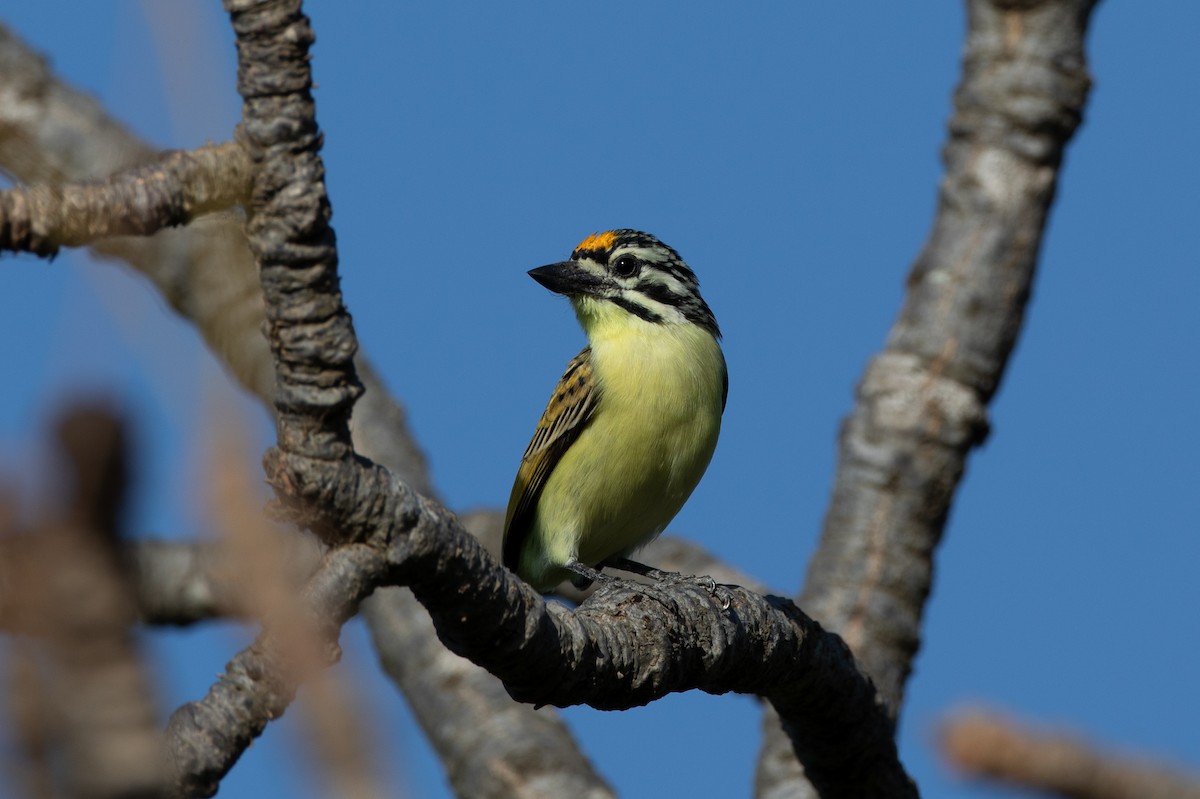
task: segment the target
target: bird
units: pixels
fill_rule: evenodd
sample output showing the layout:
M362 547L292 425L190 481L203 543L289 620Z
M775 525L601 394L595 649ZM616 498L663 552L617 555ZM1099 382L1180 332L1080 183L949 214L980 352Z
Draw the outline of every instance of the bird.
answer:
M528 271L540 285L569 299L589 344L566 366L518 467L507 510L502 549L502 563L539 591L547 593L567 579L582 588L599 578L605 564L626 570L649 569L627 558L659 535L680 510L703 476L715 451L728 392L728 374L717 321L700 293L697 277L675 250L650 234L632 229L614 229L587 236L567 259Z

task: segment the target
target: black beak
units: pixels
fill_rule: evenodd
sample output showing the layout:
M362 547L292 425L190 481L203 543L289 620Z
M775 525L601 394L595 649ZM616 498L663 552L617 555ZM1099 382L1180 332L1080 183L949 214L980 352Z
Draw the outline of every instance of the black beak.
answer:
M604 283L601 279L586 271L573 261L567 261L550 264L530 270L528 274L540 284L551 291L568 296L587 294L597 294Z

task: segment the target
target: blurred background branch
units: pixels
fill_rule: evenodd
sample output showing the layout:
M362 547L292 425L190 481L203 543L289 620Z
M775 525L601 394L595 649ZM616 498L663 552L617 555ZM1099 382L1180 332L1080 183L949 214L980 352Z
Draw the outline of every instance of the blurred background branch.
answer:
M9 663L9 700L17 739L8 764L30 796L66 795L93 798L164 795L166 780L153 680L135 638L136 606L119 551L129 455L122 423L110 409L99 405L78 405L63 412L56 430L61 467L56 491L62 503L26 529L19 528L20 508L1 514L8 523L2 531L9 557L0 562L0 606L21 636L5 649Z
M973 711L959 713L942 724L939 736L943 755L956 769L973 778L1074 799L1197 799L1200 795L1200 777L1152 761L1094 747L1076 735L1058 732L1039 731L994 713Z
M524 775L555 795L560 788L599 798L610 791L580 753L571 735L553 710L514 704L494 677L444 650L427 621L427 614L406 590L392 590L371 601L377 612L365 614L377 640L386 636L391 646L387 661L395 665L399 652L440 671L416 673L411 669L387 669L400 688L416 706L454 707L462 729L482 730L496 718L506 718L506 735L496 738L490 759L474 758L476 750L469 738L437 734L445 714L417 712L437 748L455 785L470 786L476 796L510 796L516 775ZM274 397L273 366L261 330L264 318L257 273L246 242L239 214L212 214L180 230L168 230L146 238L118 238L99 244L97 254L121 259L149 279L178 312L195 324L209 346L243 385L269 405ZM151 158L154 150L107 117L93 99L57 80L40 57L0 25L0 93L22 98L22 104L0 103L0 168L24 182L83 180L108 174ZM390 469L422 493L433 494L425 459L410 433L405 412L360 353L355 365L367 390L350 422L357 450ZM183 585L156 591L153 606L183 618L208 611L238 613L240 609L227 593L218 601L208 594L211 559L202 548L146 545L139 558L144 566L151 551L157 557L153 575L162 574L164 553L173 553L172 569L201 561L196 594ZM447 695L432 697L426 689L429 678L446 688ZM398 619L416 615L423 623L397 624ZM534 774L524 764L543 763Z
M889 339L888 354L873 361L860 385L860 409L875 408L846 421L839 470L862 466L851 476L886 506L867 502L858 518L860 535L840 552L823 545L811 568L803 597L824 618L835 620L891 697L892 713L899 713L919 641L932 649L922 662L917 719L909 722L906 761L911 757L930 796L945 780L920 755L919 730L947 692L1003 690L1005 682L1055 686L1055 714L1070 700L1110 689L1103 681L1114 678L1127 688L1129 681L1101 667L1064 667L1067 657L1091 661L1088 641L1101 639L1078 606L1089 603L1085 589L1061 591L1064 580L1078 587L1104 567L1107 585L1111 567L1101 565L1101 552L1110 552L1118 536L1131 539L1121 550L1119 573L1131 581L1115 616L1127 615L1142 644L1130 650L1130 663L1142 652L1141 682L1147 696L1170 688L1155 664L1181 662L1179 636L1156 634L1153 608L1194 605L1195 597L1172 575L1189 560L1169 519L1172 497L1186 495L1191 455L1173 465L1169 445L1149 455L1148 442L1193 442L1195 427L1171 412L1181 406L1192 407L1195 393L1187 377L1162 368L1162 362L1181 362L1170 342L1194 340L1194 323L1172 314L1172 299L1189 296L1190 272L1177 267L1173 258L1194 249L1183 226L1170 227L1187 204L1173 199L1158 177L1187 184L1195 166L1171 138L1191 129L1189 104L1151 99L1177 90L1178 77L1200 72L1171 64L1186 57L1186 48L1171 44L1171 29L1189 29L1170 14L1158 18L1110 7L1100 18L1109 20L1108 64L1121 63L1116 58L1129 50L1126 69L1097 70L1101 76L1099 114L1111 142L1124 130L1123 144L1100 147L1099 128L1072 161L1077 168L1066 185L1075 188L1065 223L1056 212L1056 234L1067 257L1060 256L1045 289L1047 274L1038 277L1044 319L1050 318L1054 336L1033 333L1025 381L1009 394L1001 445L989 447L990 466L976 484L1001 483L1002 507L1026 509L1024 521L993 512L994 524L981 521L980 513L956 503L955 522L964 527L963 546L950 553L952 560L939 581L942 626L924 616L932 561L959 476L947 467L935 482L933 496L921 494L914 466L928 466L948 439L965 454L990 426L993 409L983 410L1002 374L1011 343L1003 338L1020 329L1018 318L990 344L952 326L921 331L910 322L943 318L937 314L971 317L987 307L1027 308L1023 294L1032 279L1021 254L1040 251L1041 226L1035 236L968 244L1012 258L1015 267L998 288L962 281L966 257L944 269L937 262L934 240L955 241L956 234L937 225L914 270L909 305ZM624 193L617 208L653 222L655 231L682 223L656 215L657 208L670 209L678 197L692 224L692 249L712 263L737 265L726 276L701 262L702 275L713 297L725 297L725 308L717 307L729 334L733 389L723 444L707 487L718 486L720 510L680 521L703 537L710 526L721 530L721 538L708 538L704 543L760 572L762 581L785 585L807 543L804 508L818 502L807 494L824 486L805 472L811 465L792 455L784 463L763 454L772 447L789 453L812 451L803 428L819 428L823 437L832 413L825 408L827 393L842 406L842 385L880 331L869 323L859 323L850 308L860 303L869 311L871 276L883 271L890 288L892 273L879 267L879 258L863 258L868 238L893 258L896 242L882 222L912 228L913 203L903 180L878 163L914 159L904 128L918 117L928 117L929 102L908 96L893 109L885 96L911 62L885 47L888 39L902 40L906 49L931 47L880 8L872 21L831 28L820 11L806 11L805 26L788 28L788 51L825 52L808 44L815 30L821 39L863 42L863 49L845 53L846 61L779 67L771 47L756 40L754 62L797 85L796 75L838 75L837 88L853 106L832 106L805 95L804 129L852 143L871 141L856 154L814 140L798 138L797 157L806 171L792 175L771 132L794 129L788 124L765 124L754 108L723 91L720 80L706 84L705 96L713 105L702 124L686 108L646 124L658 135L667 136L674 122L687 123L688 136L666 158L646 142L621 150L628 129L600 123L580 125L587 116L568 101L549 102L553 117L571 121L569 135L513 99L488 74L453 86L438 84L440 71L420 71L432 90L456 99L472 116L470 122L430 126L421 117L426 102L419 94L402 105L403 121L377 105L371 123L349 122L329 136L360 150L369 129L386 130L405 149L429 155L432 164L437 144L412 145L408 130L439 128L436 134L453 153L452 169L442 164L434 191L409 164L402 172L415 200L379 201L379 192L364 192L367 206L338 202L339 229L346 245L364 240L346 223L356 219L387 244L381 254L354 257L376 267L376 273L404 272L407 282L437 273L454 273L447 287L423 292L447 319L444 329L430 323L408 297L374 285L365 293L347 269L348 291L357 320L385 328L390 347L381 363L401 362L415 409L434 407L439 417L425 409L422 438L443 455L439 481L467 504L496 502L500 496L475 496L462 488L461 472L475 470L490 485L498 483L475 453L500 451L496 442L481 438L480 428L458 411L455 395L497 385L491 365L507 370L513 358L497 357L497 349L521 340L520 361L536 362L540 348L563 342L535 320L536 306L514 314L499 297L482 311L462 301L465 278L475 281L481 293L491 295L492 273L507 281L565 227L577 238L575 227L614 212L607 205L594 208L577 199L605 195L609 189L595 185L595 191L547 191L543 172L561 185L563 175L574 174L557 163L556 138L574 148L568 154L576 167L604 160L610 146L625 154L623 174L634 179L648 173L638 165L637 151L653 153L655 173L678 190L666 196L662 192ZM670 720L661 733L643 733L657 745L630 752L628 725L615 735L622 765L606 779L597 776L554 713L511 703L497 681L446 651L434 637L426 615L406 591L383 591L363 606L386 669L403 686L459 795L510 795L522 788L554 786L547 794L612 795L610 782L630 792L640 756L660 768L707 725ZM975 170L966 185L943 187L943 205L952 213L975 214L996 190L1022 175L1036 188L1026 200L1053 196L1058 164L1040 140L1076 123L1033 101L1056 82L1080 74L1081 63L1068 56L1048 61L1035 53L1043 45L1037 13L1082 6L1061 3L968 2L972 30L992 31L974 42L980 60L968 60L966 71L996 82L980 82L978 94L961 88L946 155L947 162ZM260 332L262 309L238 214L211 214L186 227L146 239L127 238L100 243L93 252L126 259L154 283L157 292L195 325L232 374L269 404L273 395L269 360ZM101 179L115 170L153 157L154 150L105 117L99 106L77 90L61 85L40 60L5 31L0 31L0 167L27 182ZM135 576L142 619L173 624L217 616L258 617L265 606L236 583L244 541L122 542ZM433 477L408 431L405 412L389 396L360 357L358 371L368 388L352 419L355 447L432 496ZM675 20L665 48L673 63L690 63L689 74L702 75L707 57L717 61L731 85L744 78L737 63L721 61L728 38L739 39L735 20L723 20L713 43L696 36L688 20ZM1186 688L1171 692L1170 702L1134 701L1110 710L1147 738L1187 754L1189 745L1171 737L1180 708L1188 707ZM721 140L722 158L698 158L691 146L705 137L720 107L723 119L743 119L769 158L768 168L728 147L729 137ZM12 709L19 716L31 769L24 784L36 795L55 778L45 714ZM645 553L647 560L686 571L714 572L718 580L748 584L721 562L696 558L697 549L673 551L667 538ZM760 762L760 795L785 795L804 786L789 750L775 762L769 746ZM284 551L263 549L266 557L286 560L282 580L304 579L319 553L310 539L289 540ZM454 134L446 135L456 124L477 131L480 117L512 166L513 174L491 171L502 159L480 167L475 158L492 152L474 136L470 147ZM34 709L46 701L38 687L36 661L24 657L14 646L9 679ZM1044 623L1019 635L1042 655L1034 664L1011 647L1011 637L992 629L996 616L1030 616ZM480 41L490 42L495 62L518 66L537 30L498 39L493 29ZM1113 527L1128 531L1117 519L1127 504L1157 532L1155 536L1105 533L1093 515L1113 516ZM524 242L507 206L522 209L522 221L553 196L569 221L561 222L546 208ZM521 108L521 140L528 139L537 151L536 160L526 162L507 137L505 110ZM505 391L485 391L489 416L507 414L507 394L519 395L524 377L504 373ZM605 74L601 90L588 92L586 65L574 64L571 95L607 96L624 74ZM774 416L779 395L802 398L803 416L787 427L762 424ZM789 258L786 270L774 270L780 252L796 251L795 228L806 232L804 260L833 268L797 269ZM894 479L888 479L888 459L876 448L876 433L917 445L895 461ZM358 119L340 105L336 77L321 96L323 120ZM719 205L704 188L679 175L676 158L697 173L696 163L706 163L703 185L738 201ZM794 349L794 375L759 366L755 350L776 362L780 346ZM751 736L722 720L727 740L722 754L735 761ZM469 457L448 446L442 429L450 419L471 440ZM471 350L425 355L433 338L472 339ZM370 795L370 787L360 789L320 766L319 781L324 786L340 785L338 793ZM764 523L753 507L760 493L777 506L783 523ZM372 161L371 177L391 186L390 165L400 159L391 155ZM538 75L523 82L519 96L556 96ZM841 273L857 294L852 299L831 294L832 283L820 282ZM838 174L833 178L812 169L806 146L820 153ZM337 41L340 17L317 25L325 45ZM776 178L786 184L798 207L765 190ZM894 539L895 521L908 513L914 538ZM476 42L470 21L454 24L454 41ZM491 203L475 184L495 185L505 191L503 202ZM797 211L802 223L773 225L771 213ZM643 108L659 108L630 84L628 101ZM1000 227L1027 230L1029 220L1000 214ZM687 97L678 87L647 81L650 92ZM1071 499L1068 473L1088 484L1087 494ZM1135 57L1132 42L1154 42L1154 58ZM696 38L699 58L679 54L678 42ZM364 58L373 32L359 30L353 38ZM945 633L948 616L969 618L969 627ZM654 730L651 711L623 724ZM448 234L429 217L452 216L457 229ZM881 40L868 29L893 24L899 32ZM722 181L723 164L738 175L737 191ZM738 292L753 296L752 311L739 311ZM859 82L849 62L861 62L871 74ZM1129 263L1149 263L1156 267L1133 274L1123 268ZM432 405L417 389L442 386ZM488 270L460 271L469 261L488 261ZM725 784L712 772L695 778L707 785ZM747 175L761 191L759 197L745 196ZM935 411L932 430L918 421L922 412ZM503 330L503 335L470 338L478 329ZM1031 602L1037 610L1012 611L1008 603ZM1137 133L1113 123L1120 119L1137 120ZM822 359L853 362L830 372ZM182 27L171 15L159 15L157 24ZM866 344L844 344L861 327ZM761 290L757 270L774 288L767 297ZM824 239L836 239L836 250L821 254ZM990 346L1003 344L998 370ZM1131 147L1130 142L1153 138L1154 147ZM30 530L28 521L6 524L6 529ZM204 501L221 513L221 494ZM991 645L970 636L986 628ZM1068 20L1057 32L1074 30L1079 18ZM1069 238L1071 228L1086 227L1086 236ZM1159 118L1153 108L1170 109L1171 120ZM2 560L9 561L10 541L2 541ZM1086 546L1070 531L1087 529ZM198 482L206 486L220 477L206 473ZM364 746L363 772L374 767ZM604 131L603 143L589 137L589 130ZM1064 668L1071 678L1044 678ZM833 509L826 519L826 531L836 526ZM521 43L521 52L507 51L505 42ZM8 626L9 608L0 606L0 619ZM756 235L730 235L729 230L756 230ZM318 50L317 63L336 66ZM486 105L490 95L502 106L499 111ZM604 752L593 736L588 751ZM761 29L785 29L773 19ZM764 767L781 767L764 781ZM674 558L700 567L671 566ZM454 199L452 215L441 187ZM469 519L493 527L495 518ZM617 755L599 755L601 762L616 762ZM753 554L770 546L769 560ZM1042 627L1052 642L1037 642ZM456 169L476 182L465 186ZM995 613L995 599L1004 599L1003 611ZM1017 451L1015 459L1004 460L1004 450ZM775 326L786 309L787 327ZM170 533L177 525L150 526ZM378 300L387 311L368 310ZM862 119L854 109L872 107ZM721 702L721 714L737 702ZM425 29L419 35L442 41ZM814 116L812 108L834 109ZM1145 70L1154 70L1155 80L1147 80ZM402 67L386 74L410 74ZM914 304L918 295L935 298ZM1021 415L1022 402L1034 409ZM786 245L774 229L784 229ZM482 401L474 396L471 414ZM1137 242L1136 254L1124 242ZM571 64L569 50L559 55Z

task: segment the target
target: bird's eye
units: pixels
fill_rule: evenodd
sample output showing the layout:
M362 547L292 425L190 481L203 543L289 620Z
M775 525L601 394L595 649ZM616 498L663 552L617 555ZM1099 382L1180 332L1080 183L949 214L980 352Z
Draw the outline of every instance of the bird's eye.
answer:
M623 278L629 278L634 276L639 272L641 265L641 261L634 255L627 254L621 256L614 261L611 267L611 271L615 276Z

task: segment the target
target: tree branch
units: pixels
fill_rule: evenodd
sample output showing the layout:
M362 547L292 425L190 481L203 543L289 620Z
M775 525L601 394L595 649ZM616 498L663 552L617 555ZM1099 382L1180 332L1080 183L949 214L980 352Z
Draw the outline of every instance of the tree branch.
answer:
M249 618L249 612L232 578L234 574L222 545L212 541L186 541L145 539L130 543L124 554L130 571L140 616L144 623L181 626L216 618Z
M602 708L634 707L676 690L749 691L765 694L780 711L813 780L830 796L916 795L897 759L888 721L845 647L787 602L770 602L742 589L728 589L730 617L700 589L666 592L656 586L602 591L575 613L545 602L527 585L499 566L448 512L352 452L346 420L360 388L353 370L354 333L338 293L336 264L309 88L307 48L313 36L297 4L225 0L238 35L239 89L246 101L238 137L256 165L247 237L260 265L272 351L276 360L279 446L265 457L268 479L288 511L336 547L326 561L353 551L336 604L309 603L316 618L340 622L373 585L407 583L429 611L444 643L500 676L515 699L564 705L584 702ZM281 670L292 658L273 656L275 633L269 629L250 650L243 652L205 699L177 710L170 727L172 741L180 744L201 736L213 713L238 712L239 741L247 742L290 699L295 677ZM192 758L179 773L184 790L207 789L230 761ZM262 700L252 710L244 696L249 690ZM230 684L236 684L241 701L233 708ZM839 696L837 712L830 713L829 695ZM326 576L322 568L308 588Z
M43 58L28 47L5 26L0 25L0 85L4 90L4 102L0 104L0 169L24 182L58 185L68 181L82 181L101 178L154 157L154 149L138 140L123 126L108 116L94 99L58 81Z
M310 90L311 75L307 53L314 36L298 2L267 3L254 0L225 0L237 38L239 91L243 98L243 115L235 135L255 165L246 228L248 243L258 265L267 316L267 336L276 369L275 407L279 448L337 462L354 455L349 430L349 411L362 390L352 363L358 344L340 293L334 235L329 223L331 211L324 184L324 167L319 155L321 140Z
M336 257L326 223L329 208L319 184L318 134L311 117L304 49L310 37L305 21L286 3L251 13L249 4L237 3L242 76L248 113L238 136L256 164L249 238L261 262L273 344L279 364L280 449L268 457L269 475L293 509L318 507L323 515L306 519L331 541L348 543L331 552L304 592L304 606L326 636L375 585L408 581L429 605L446 641L510 678L510 690L521 695L547 694L555 702L587 701L601 707L621 707L637 702L695 686L712 692L759 689L770 697L797 733L819 729L822 746L798 741L815 779L833 795L854 795L886 784L896 796L913 791L896 758L887 721L844 646L803 617L790 603L768 601L740 589L730 592L736 622L721 614L718 604L698 590L663 594L659 588L618 589L616 599L595 599L577 616L525 594L516 613L511 612L516 595L530 590L498 566L439 508L380 470L353 458L345 416L359 389L352 366L353 332L337 295ZM333 651L305 652L312 642L307 635L291 636L291 619L271 624L255 646L238 656L204 701L180 708L170 726L183 790L209 790L250 739L289 702L296 683L313 663L329 660ZM560 678L551 688L529 680L529 666L495 659L495 631L516 618L524 618L515 646L545 652L532 670ZM645 614L657 601L686 623L702 627L677 629L661 611ZM441 567L458 591L430 582L430 565ZM748 674L734 668L744 654L768 665ZM638 619L643 627L606 623L614 610ZM592 677L578 655L604 653ZM490 622L478 627L462 611L469 606ZM220 729L232 746L214 746L210 733ZM283 78L257 66L274 63ZM810 657L811 671L791 673ZM570 655L574 670L563 670L563 654ZM672 647L681 647L682 660L673 660ZM837 709L828 706L831 694L840 698ZM714 650L711 634L723 640Z
M331 463L279 453L268 465L286 472L272 475L273 484L302 487L305 505L330 517L322 522L356 543L336 549L363 548L383 559L365 561L369 578L388 584L407 584L428 610L444 644L499 676L517 700L562 706L583 703L602 709L622 709L644 704L672 692L697 688L711 693L744 692L763 695L780 711L824 796L916 795L898 762L889 721L869 681L859 673L850 653L837 636L826 633L785 599L764 598L738 587L725 588L729 609L697 585L667 588L621 582L604 587L575 612L543 598L496 562L443 508L413 492L382 468L354 461L337 464L337 475L330 475ZM197 705L218 705L223 697L211 695Z
M1037 732L992 714L975 711L946 722L939 735L942 752L951 764L969 775L1036 791L1056 794L1074 799L1200 799L1200 777L1184 774L1165 766L1107 751L1098 750L1071 735Z
M448 650L438 639L429 615L408 589L388 588L378 591L361 606L383 668L404 691L412 710L441 758L455 795L464 797L563 796L608 799L616 795L570 737L559 714L547 707L539 709L513 701L499 680L481 668ZM493 510L465 514L462 525L494 556L499 550L504 515Z
M529 754L525 741L541 741L537 756L556 765L564 784L580 787L579 795L600 797L612 793L579 752L573 737L554 710L513 703L494 676L448 652L436 638L424 610L407 592L391 591L373 598L366 619L377 641L386 640L392 655L382 655L391 675L411 702L444 763L454 764L452 778L496 789L475 796L508 797L519 791L513 778L528 773ZM150 238L115 238L92 247L94 252L120 259L144 274L178 313L195 323L211 350L227 364L236 379L270 405L274 394L274 368L262 331L264 312L256 268L246 243L242 217L212 213L181 229L163 231ZM12 102L0 103L0 166L26 182L76 180L105 175L152 157L155 151L106 116L92 99L56 81L41 58L0 26L0 88ZM360 354L355 365L367 391L355 407L351 427L358 452L390 468L423 495L433 494L426 462L409 429L405 412ZM440 683L445 703L454 706L465 728L485 729L497 718L506 718L508 750L493 749L495 760L478 760L470 740L438 735L441 717L419 711L428 698L423 670L393 668L399 662L394 652L422 663L446 665L455 679ZM164 603L177 603L170 614L206 613L203 586L193 595L160 596ZM156 556L191 558L150 546ZM491 774L508 775L500 783L489 782ZM415 615L412 624L389 623ZM580 766L574 775L564 773L574 764ZM205 556L196 552L197 562L203 567Z
M115 235L149 235L168 227L184 225L205 213L225 209L241 202L248 190L249 162L236 144L202 147L194 151L169 153L151 164L126 170L108 179L61 185L40 184L29 188L19 187L0 192L0 250L25 251L42 256L54 256L61 246L84 246Z
M905 303L881 353L871 361L859 385L855 406L841 430L834 486L818 549L811 561L799 602L816 618L841 633L876 682L893 718L898 715L918 643L924 606L932 585L933 558L970 451L984 440L988 427L986 408L1000 382L1020 330L1065 147L1079 124L1090 85L1083 42L1094 0L967 0L968 27L961 77L943 156L946 166L932 232L909 275ZM759 795L804 791L801 768L787 756L788 742L768 713L757 781Z
M386 563L366 546L346 546L329 553L300 596L295 611L271 621L252 646L235 655L203 700L184 704L172 714L165 735L173 766L176 793L189 796L212 796L223 777L268 722L280 716L294 698L295 689L306 676L341 657L333 637L338 629L357 609L358 603L376 587Z

